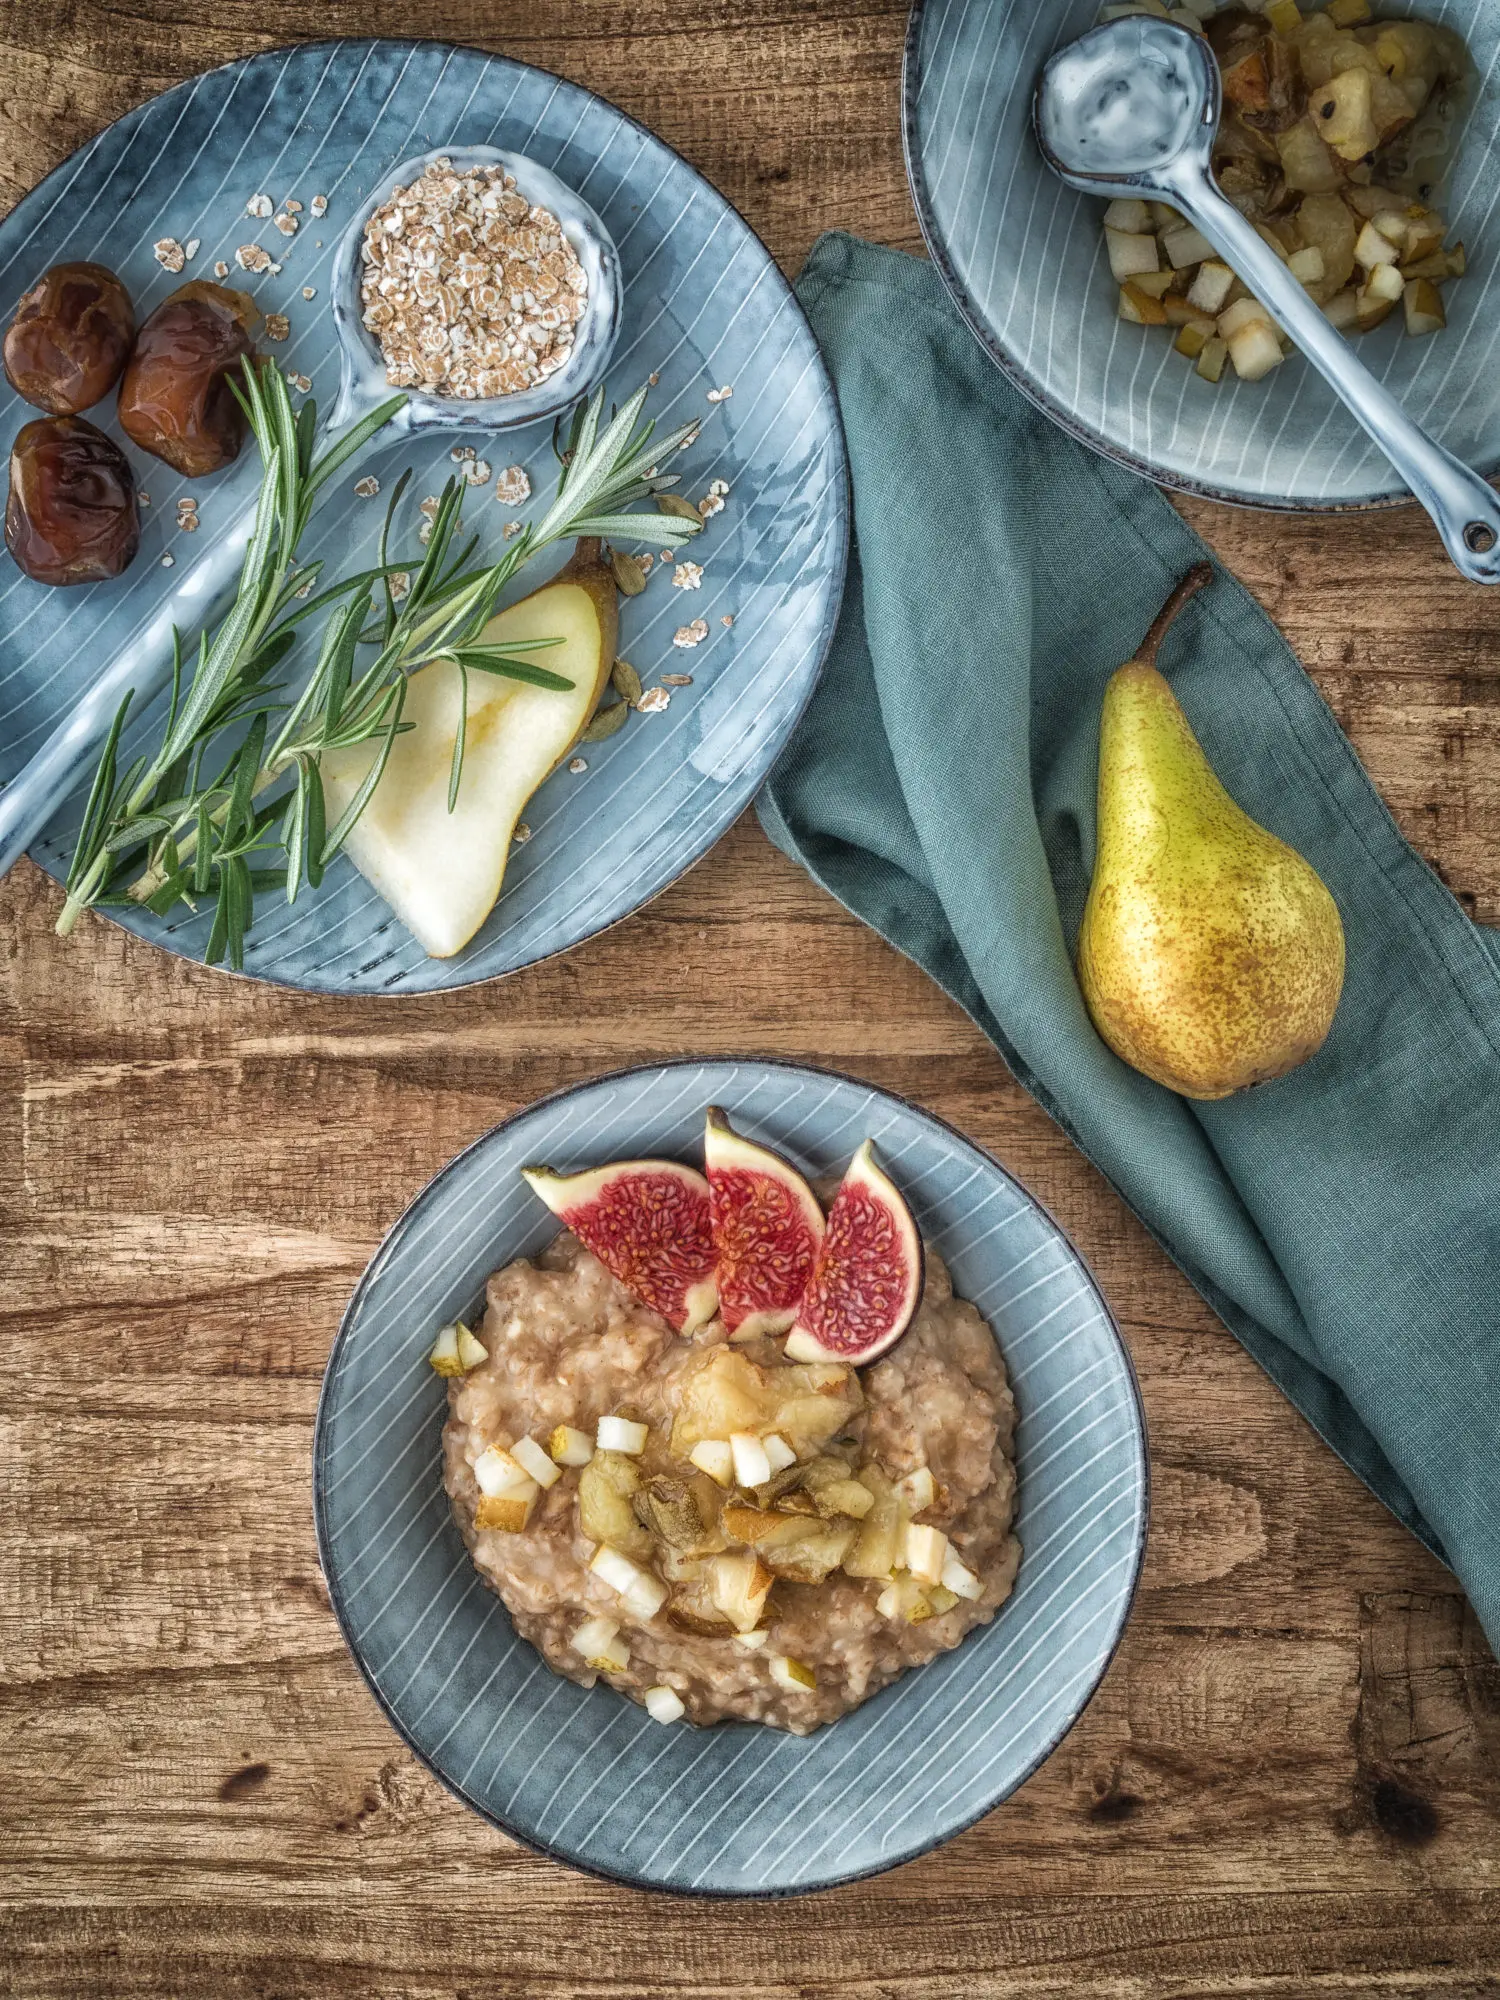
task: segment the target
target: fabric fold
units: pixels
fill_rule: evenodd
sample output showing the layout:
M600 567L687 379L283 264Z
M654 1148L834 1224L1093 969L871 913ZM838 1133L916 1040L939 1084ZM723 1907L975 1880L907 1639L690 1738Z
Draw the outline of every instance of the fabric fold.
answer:
M1079 446L1022 399L974 341L929 264L835 235L816 246L797 288L831 365L850 449L856 553L836 642L806 718L759 801L765 830L831 894L929 972L974 1018L1013 1071L1105 1175L1256 1359L1360 1477L1459 1574L1493 1642L1500 1638L1500 1464L1492 1442L1500 1403L1500 956L1401 836L1316 689L1253 598L1223 571L1181 619L1160 662L1217 772L1241 806L1310 859L1338 900L1350 948L1344 997L1328 1044L1292 1076L1215 1105L1178 1098L1119 1062L1093 1032L1070 963L1092 864L1099 711L1105 684L1204 545L1152 486Z

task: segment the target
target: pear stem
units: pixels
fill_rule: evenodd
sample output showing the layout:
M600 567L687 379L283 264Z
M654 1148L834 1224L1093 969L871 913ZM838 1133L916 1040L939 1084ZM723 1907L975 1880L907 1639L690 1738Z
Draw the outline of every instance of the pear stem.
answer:
M1184 576L1151 626L1135 656L1135 663L1154 667L1159 647L1186 603L1213 579L1214 571L1211 563L1203 562L1198 564Z

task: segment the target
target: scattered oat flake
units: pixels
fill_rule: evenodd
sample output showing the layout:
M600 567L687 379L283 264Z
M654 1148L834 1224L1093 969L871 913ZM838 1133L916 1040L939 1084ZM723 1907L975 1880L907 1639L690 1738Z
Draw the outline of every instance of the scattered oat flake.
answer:
M479 487L488 483L491 477L492 469L488 461L476 458L472 458L464 464L462 475L471 486Z
M244 270L256 273L264 273L270 269L272 261L267 251L256 243L247 243L237 247L234 254L235 262Z
M419 545L426 547L430 541L433 530L433 522L425 519L420 525L418 532Z
M686 687L693 685L693 676L686 674L662 674L659 681L663 687Z
M216 278L222 279L228 276L230 267L227 262L218 259L213 267Z
M279 313L270 313L265 316L264 325L264 333L267 340L278 343L285 341L289 335L290 327L287 316Z
M399 602L409 594L410 586L410 574L406 571L395 571L388 576L388 584L392 600Z
M673 561L673 551L665 549L662 550L658 559L665 565L670 565Z
M143 490L139 492L138 497L141 505L148 506L152 503L150 493Z
M649 552L644 552L635 558L643 576L649 576L655 565L656 558Z
M716 478L710 482L708 492L710 497L725 498L730 492L730 487L727 481L721 478Z
M658 386L660 379L660 375L656 372L652 372L648 377L649 386L653 387Z
M304 300L312 301L316 296L316 288L310 285L301 288L301 295Z
M195 237L188 240L184 247L185 259L190 262L194 259L200 246L201 239Z
M474 447L465 445L456 445L450 452L450 460L455 463L461 463L475 459L477 454Z
M283 213L277 215L274 219L274 225L279 232L289 238L295 235L300 225L295 217L289 214Z
M307 375L294 370L287 370L286 379L291 386L303 393L309 392L312 386L311 379Z
M570 760L568 767L569 772L575 775L581 774L588 769L586 760L580 756L576 756Z
M671 696L664 684L650 688L645 692L636 706L639 713L647 715L665 711L670 704ZM682 643L680 633L673 643Z
M677 629L673 636L673 645L682 648L696 647L708 637L708 627L706 621L700 617ZM657 705L664 706L665 702Z
M283 203L284 210L290 214L298 214L302 212L303 205L298 199L288 198Z
M269 196L263 192L255 194L246 204L246 213L260 219L268 217L273 213L273 205Z
M504 524L503 531L503 538L507 541L522 532L523 524L519 521L509 521Z
M440 504L440 496L428 495L419 502L419 512L430 522L435 516Z
M726 628L733 627L734 619L732 614L723 614L721 617L721 624Z
M701 565L690 561L683 561L675 565L672 578L673 588L688 590L696 590L701 588L703 572Z
M519 465L512 465L505 468L496 478L495 500L500 504L513 507L522 505L531 497L532 488L528 473Z
M513 835L513 839L516 844L525 844L532 836L532 830L527 822L517 822Z
M724 510L725 502L721 496L710 494L697 501L697 510L701 517L706 520L716 515Z
M356 481L353 491L356 496L363 498L375 497L380 492L380 482L374 475L367 475Z
M270 275L279 275L283 267L281 263L277 262L268 262L266 269Z
M309 594L312 588L313 578L309 577L309 579L304 583L293 593L294 597L299 599L306 598Z
M176 239L165 237L153 244L153 254L157 262L166 270L173 273L181 272L187 257L183 247Z
M707 393L707 400L711 403L720 403L730 399L734 393L731 385L726 385L716 390L712 390Z
M316 218L321 218L328 210L328 197L323 194L315 194L312 199L309 212Z
M175 558L169 553L162 555L160 566L169 568L175 565Z

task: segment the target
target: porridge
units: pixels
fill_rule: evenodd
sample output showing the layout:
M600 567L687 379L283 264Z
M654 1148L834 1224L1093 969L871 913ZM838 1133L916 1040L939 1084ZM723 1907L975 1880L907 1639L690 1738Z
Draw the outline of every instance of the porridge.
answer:
M565 1230L535 1261L517 1260L492 1276L478 1334L447 1328L434 1364L451 1375L443 1473L457 1522L481 1576L502 1596L518 1628L556 1671L587 1687L602 1679L664 1720L746 1718L804 1734L846 1713L911 1667L924 1664L991 1619L1011 1592L1022 1551L1013 1533L1015 1407L998 1347L975 1307L954 1296L946 1268L929 1248L913 1314L899 1340L863 1371L840 1358L799 1361L771 1334L730 1340L720 1317L684 1338Z

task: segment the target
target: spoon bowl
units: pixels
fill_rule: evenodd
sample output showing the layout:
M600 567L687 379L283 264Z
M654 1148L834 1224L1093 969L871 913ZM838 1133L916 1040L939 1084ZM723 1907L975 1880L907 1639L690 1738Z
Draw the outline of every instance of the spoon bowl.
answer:
M1386 456L1434 521L1455 567L1471 582L1500 583L1500 498L1478 474L1431 438L1367 368L1253 227L1219 190L1210 165L1223 101L1217 63L1203 37L1164 18L1129 15L1094 29L1053 55L1042 70L1033 102L1033 125L1042 155L1066 183L1090 194L1164 199L1188 218L1294 340Z

